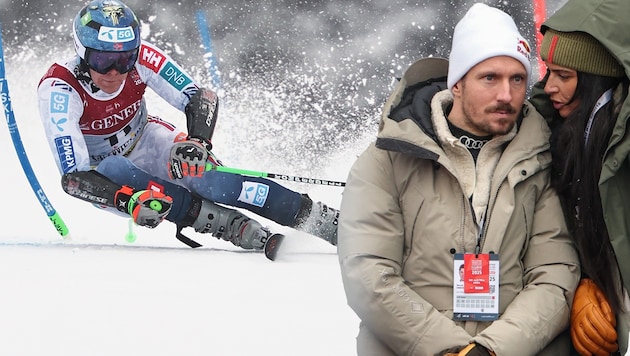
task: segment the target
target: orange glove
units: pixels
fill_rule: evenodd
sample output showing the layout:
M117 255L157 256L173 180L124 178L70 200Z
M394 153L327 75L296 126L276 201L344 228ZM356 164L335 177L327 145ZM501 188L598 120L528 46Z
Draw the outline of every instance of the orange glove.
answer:
M618 349L617 341L616 324L616 319L606 298L603 293L591 279L585 278L580 281L574 297L571 313L571 337L576 351L581 355L609 356L610 354Z

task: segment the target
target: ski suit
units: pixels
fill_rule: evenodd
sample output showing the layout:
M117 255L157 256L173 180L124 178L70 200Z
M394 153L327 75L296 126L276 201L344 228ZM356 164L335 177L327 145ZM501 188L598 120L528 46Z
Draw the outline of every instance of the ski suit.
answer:
M158 189L173 198L173 206L166 220L179 223L186 213L191 199L191 192L211 201L238 208L243 208L283 225L292 226L303 202L302 195L266 179L213 171L206 172L202 178L188 177L178 180L170 180L167 167L173 143L187 138L187 133L169 122L148 114L146 105L145 92L147 86L170 104L183 112L190 99L199 89L198 84L176 63L160 49L148 42L142 42L138 59L123 85L115 93L107 94L96 87L86 71L82 69L80 56L75 56L66 61L53 64L41 80L38 87L39 109L47 139L61 174L95 169L117 184L130 186L136 189Z

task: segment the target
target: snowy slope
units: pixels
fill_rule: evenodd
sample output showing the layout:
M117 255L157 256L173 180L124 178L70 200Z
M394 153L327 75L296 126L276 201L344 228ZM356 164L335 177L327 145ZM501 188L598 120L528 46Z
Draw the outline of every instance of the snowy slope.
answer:
M189 250L174 238L174 226L166 223L154 230L135 227L137 239L132 245L125 241L128 225L126 220L98 210L89 204L70 198L60 188L58 174L48 147L44 140L36 104L35 86L49 63L47 58L28 57L28 50L6 59L7 77L18 127L28 155L44 191L71 231L71 240L61 240L36 199L21 169L5 123L0 124L0 163L4 188L0 208L3 226L0 232L0 355L349 355L354 353L354 341L359 321L346 304L334 247L311 236L270 225L290 235L286 245L286 254L274 262L267 261L262 254L245 253L226 242L188 232L210 249ZM344 180L354 156L363 149L361 142L352 152L340 152L340 157L330 157L336 164L318 170L319 178ZM341 188L294 185L295 189L308 192L314 198L338 207L341 199ZM245 144L247 138L231 134L229 125L220 124L216 133L225 137L223 142L215 143L219 151L228 152L227 143ZM230 157L229 153L219 155L235 162L242 168L276 170L274 167L246 166L251 158L261 156L254 144L248 156ZM150 98L150 111L175 120L183 117L158 99ZM114 245L182 247L177 249L110 248ZM221 112L227 117L232 109L224 107ZM285 172L305 176L306 172ZM88 247L92 243L101 247Z
M127 220L99 211L90 205L67 197L58 185L59 178L44 140L35 104L35 86L43 68L31 71L25 66L8 63L8 78L16 117L28 155L45 192L70 229L72 241L61 241L32 192L20 167L5 124L0 125L0 158L5 186L0 212L4 223L0 235L0 354L5 355L346 355L354 353L354 342L358 321L346 304L334 247L307 235L288 231L286 254L274 262L267 261L262 254L244 253L228 243L190 232L211 250L191 250L184 247L173 237L174 227L166 223L154 230L136 227L137 242L126 243ZM339 206L340 188L327 188L311 195L328 198L332 205ZM176 249L108 248L109 244L183 247ZM84 247L85 244L101 244L101 247ZM40 247L18 245L33 243Z

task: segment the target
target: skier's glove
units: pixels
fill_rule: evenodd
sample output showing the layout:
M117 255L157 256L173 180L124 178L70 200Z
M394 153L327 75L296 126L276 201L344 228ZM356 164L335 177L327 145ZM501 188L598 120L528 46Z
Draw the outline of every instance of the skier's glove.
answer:
M591 279L585 278L580 281L574 297L571 313L571 336L575 349L581 355L609 355L618 349L617 341L616 324L616 319L606 298L603 293Z
M495 356L495 353L490 351L484 347L476 343L472 343L466 346L458 347L451 348L444 350L434 356Z
M180 179L187 176L196 177L201 177L205 171L205 167L208 160L209 154L211 147L210 143L197 138L189 138L186 140L175 143L171 149L170 157L170 161L168 165L168 171L170 179Z
M170 211L173 203L172 198L159 192L151 190L143 190L134 192L133 189L127 186L124 186L116 192L115 199L118 210L129 214L137 225L154 228L160 224L166 217Z

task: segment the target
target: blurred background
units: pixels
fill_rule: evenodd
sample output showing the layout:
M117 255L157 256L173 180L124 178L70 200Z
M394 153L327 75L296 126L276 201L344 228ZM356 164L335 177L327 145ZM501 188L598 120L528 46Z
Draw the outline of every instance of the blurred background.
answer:
M475 1L441 0L408 1L396 0L357 1L341 0L246 1L242 0L214 1L126 0L142 23L143 38L163 48L202 84L220 90L221 106L214 141L216 152L226 165L300 175L317 174L332 159L352 159L376 133L381 107L396 80L413 61L425 56L448 57L453 27ZM37 81L53 61L73 55L71 24L76 13L87 3L83 0L49 1L16 1L0 0L0 16L8 65L22 63L12 75L30 81L34 101ZM535 17L553 13L565 0L483 1L510 13L534 49L536 31ZM148 109L151 113L171 120L183 117L155 104ZM344 180L346 172L333 172L322 178ZM538 73L537 64L533 59L534 73Z

